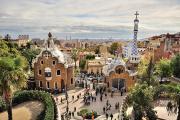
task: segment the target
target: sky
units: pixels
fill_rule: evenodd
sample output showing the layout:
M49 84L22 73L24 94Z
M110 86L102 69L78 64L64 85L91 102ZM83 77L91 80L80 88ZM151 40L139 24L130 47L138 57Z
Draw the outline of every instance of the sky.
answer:
M20 34L28 34L32 38L47 38L48 32L52 32L53 35L58 38L70 38L78 38L82 39L87 38L108 38L133 39L133 21L135 17L134 15L135 11L139 11L139 28L138 39L146 38L151 36L158 35L164 33L175 33L180 32L180 0L0 0L0 35L10 34L12 37L16 37Z

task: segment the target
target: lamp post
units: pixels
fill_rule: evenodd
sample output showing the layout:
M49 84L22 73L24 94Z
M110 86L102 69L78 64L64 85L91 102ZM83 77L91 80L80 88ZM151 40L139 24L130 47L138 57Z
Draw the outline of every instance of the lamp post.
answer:
M67 85L66 83L65 92L65 97L67 101L67 105L66 110L67 114L69 111L69 105L68 96L67 89Z

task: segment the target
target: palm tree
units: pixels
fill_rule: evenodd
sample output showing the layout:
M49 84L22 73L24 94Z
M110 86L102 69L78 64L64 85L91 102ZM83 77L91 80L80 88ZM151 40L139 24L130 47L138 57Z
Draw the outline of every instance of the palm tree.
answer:
M79 55L79 51L77 49L73 49L71 54L71 58L74 60L75 64L75 70L77 67L76 62L77 62Z
M7 110L8 114L8 120L12 120L12 101L13 93L14 91L23 87L26 85L26 75L25 71L24 71L26 67L26 63L24 58L19 56L18 56L14 58L10 57L1 57L0 60L0 70L1 68L0 77L0 92L6 103Z

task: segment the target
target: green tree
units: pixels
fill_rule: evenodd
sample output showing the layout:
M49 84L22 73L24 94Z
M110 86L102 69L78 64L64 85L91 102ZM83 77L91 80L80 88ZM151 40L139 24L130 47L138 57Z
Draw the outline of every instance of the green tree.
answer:
M147 63L143 63L145 64L144 68L142 68L142 72L140 76L139 75L140 79L139 83L144 84L142 83L147 83L149 87L150 86L154 86L158 85L158 80L157 82L156 75L155 77L153 70L154 72L154 64L152 58L151 56L149 63L148 61L148 65ZM139 69L141 69L140 66Z
M5 100L8 114L8 119L11 120L12 120L12 101L13 93L14 91L23 87L26 85L26 72L25 74L26 63L24 58L19 56L20 57L11 58L13 57L1 57L0 60L0 71L1 69L0 76L0 92L4 99Z
M146 84L137 84L130 93L129 96L129 98L133 107L134 115L135 120L140 120L144 117L149 119L150 120L156 120L157 117L154 110L153 109L153 105L152 105L154 93L154 91L153 87L149 86Z
M149 86L151 79L152 74L153 75L154 66L153 62L152 57L151 58L146 71L147 72L147 76L148 82L147 82Z
M76 63L79 57L79 51L77 49L73 49L71 53L71 57L74 61L75 63L75 70L77 67Z
M149 62L149 60L147 59L142 59L138 65L138 77L141 78L142 78L142 77L146 72Z
M98 46L100 45L96 46L95 51L94 49L95 54L100 54L100 46Z
M178 54L172 59L171 64L173 72L173 75L176 77L180 78L180 54Z
M21 52L22 54L27 60L28 61L30 70L32 70L32 62L35 57L40 53L40 49L32 49L26 48L28 49L23 49Z
M95 55L89 54L87 55L86 56L87 61L88 60L92 60L95 59Z
M32 48L31 47L32 44L33 46L33 43L31 42L27 42L26 47L28 49Z
M162 59L156 64L155 69L156 67L156 72L161 78L162 79L165 77L170 77L172 75L172 71L171 67L170 60L164 59Z
M16 44L13 44L6 41L0 40L0 57L12 56L16 56L20 55L20 53L17 49L17 48Z
M156 91L155 97L157 98L163 94L165 95L169 95L167 97L173 100L173 103L170 103L172 106L170 107L174 107L174 110L173 109L169 109L168 109L167 110L172 112L172 111L173 110L174 113L175 111L175 113L178 112L177 115L178 113L177 118L177 120L180 120L180 85L178 84L170 84L166 85L160 85ZM169 102L167 105L167 108L169 107Z
M7 56L9 53L9 49L5 41L1 40L0 41L0 57L5 56Z
M86 63L86 59L82 59L81 61L80 59L79 66L82 71L85 67Z
M112 43L112 45L110 47L109 52L114 55L115 55L115 51L120 47L122 46L117 42L116 42Z

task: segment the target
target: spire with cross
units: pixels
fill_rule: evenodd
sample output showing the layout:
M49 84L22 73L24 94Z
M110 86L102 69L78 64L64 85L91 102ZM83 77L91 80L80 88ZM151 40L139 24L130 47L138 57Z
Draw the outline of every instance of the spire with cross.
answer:
M139 14L137 10L135 14L133 14L137 17L135 18L138 19L138 16Z
M137 47L137 41L138 27L139 19L138 21L138 16L139 14L137 10L136 13L133 15L135 15L134 26L134 37L132 42L131 55L131 59L132 63L137 63L139 60L139 55Z
M138 16L139 14L137 10L136 13L134 15L136 16L134 22L134 31L137 35L138 29L138 22L139 24ZM137 39L136 37L135 39Z

